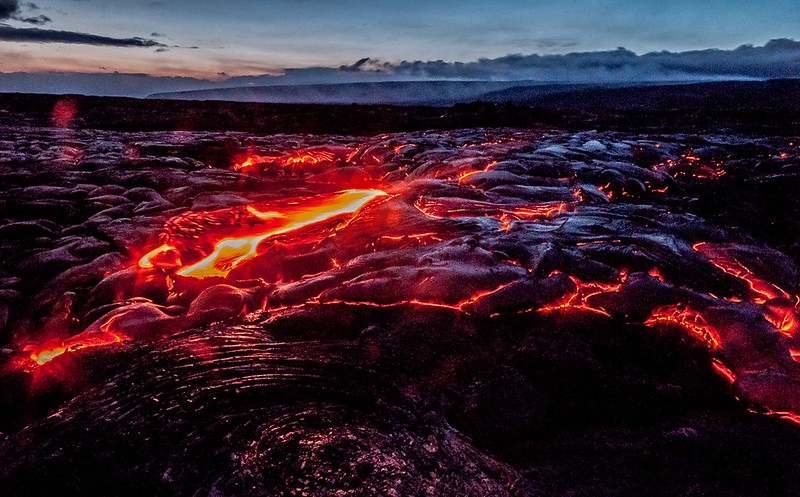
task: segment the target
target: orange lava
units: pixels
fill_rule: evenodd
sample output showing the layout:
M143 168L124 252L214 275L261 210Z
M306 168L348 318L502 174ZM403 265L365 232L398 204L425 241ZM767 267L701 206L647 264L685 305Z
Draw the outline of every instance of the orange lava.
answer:
M701 314L686 307L681 305L671 305L657 308L652 313L650 317L643 324L651 326L658 324L674 324L683 327L708 344L711 349L716 349L720 347L721 343L720 337L716 329L705 321Z
M727 174L725 170L722 162L713 160L709 161L705 161L694 155L690 152L682 154L677 164L671 160L667 160L667 164L673 177L688 177L696 179L707 179L716 180Z
M176 248L168 244L164 244L149 252L142 257L139 262L139 267L144 269L156 267L156 266L163 267L165 259L172 259L175 267L179 267L181 265L179 256Z
M243 171L247 172L262 164L272 164L284 167L310 165L316 164L327 161L335 161L335 156L333 152L325 150L319 150L307 149L280 156L268 156L250 155L243 161L234 165L233 169L237 171Z
M490 161L484 169L481 170L467 171L460 173L456 180L460 184L466 179L474 175L478 174L482 172L488 172L496 165L498 161Z
M709 244L702 242L692 246L695 250L706 257L712 263L727 273L747 282L752 294L752 303L763 305L763 316L769 322L781 333L788 337L793 338L800 326L797 316L799 297L791 295L776 285L759 278L748 268L733 256L720 254L713 250Z
M730 384L733 384L737 378L735 374L727 367L718 360L713 358L711 364L715 371L725 378Z
M28 358L37 365L41 366L64 354L88 348L106 346L129 340L127 336L114 329L114 323L126 313L121 312L112 316L96 330L86 331L65 339L52 339L38 345L30 345L24 348L24 352L29 352Z
M28 346L25 350L30 352L30 359L40 366L67 352L68 348L62 340L52 340L38 346Z
M765 304L764 318L768 321L781 333L788 337L793 337L798 329L798 323L795 308L787 305L781 305Z
M481 201L456 198L421 198L414 203L415 208L427 216L442 219L448 219L470 217L476 218L487 217L500 220L502 224L501 229L508 230L512 221L519 220L532 221L550 218L562 212L574 210L577 203L553 202L546 202L521 206L504 205Z
M367 301L353 301L333 299L325 301L325 304L362 305L381 308L392 308L407 305L411 305L442 308L465 312L465 308L483 298L501 290L510 284L505 283L492 290L487 290L478 292L468 298L453 304L416 299L404 300L388 303L383 303Z
M716 254L710 254L709 246L703 241L692 246L695 250L709 259L709 261L727 273L738 278L746 281L753 292L758 296L752 302L762 304L768 300L779 298L792 299L789 294L775 285L756 277L748 268L733 256Z
M570 276L570 279L576 284L577 290L572 294L563 299L559 302L540 308L539 312L547 313L557 311L562 311L571 309L591 312L605 316L610 317L606 310L601 308L588 305L586 301L589 297L603 293L615 293L619 291L627 275L624 271L619 275L622 282L617 283L585 282L577 278Z
M614 199L614 190L612 189L612 185L613 184L609 183L607 184L598 186L597 189L605 194L609 201L613 201Z
M768 416L775 417L789 421L796 424L800 425L800 415L791 412L785 411L775 411L768 409L762 408L757 410L755 409L749 409L749 411L755 414Z
M213 225L205 232L197 236L208 237L214 248L200 260L182 267L179 261L185 257L177 257L178 275L195 278L226 277L231 270L246 261L258 255L258 247L260 243L272 236L289 232L318 223L339 218L347 220L372 201L387 194L379 190L348 190L341 192L297 199L279 206L247 206L246 213L250 222L243 224L239 233L234 229L232 233L224 232L224 237L214 232ZM139 267L148 268L158 265L159 258L163 259L165 255L179 250L175 244L166 243L142 257L139 262ZM194 213L200 223L204 213Z

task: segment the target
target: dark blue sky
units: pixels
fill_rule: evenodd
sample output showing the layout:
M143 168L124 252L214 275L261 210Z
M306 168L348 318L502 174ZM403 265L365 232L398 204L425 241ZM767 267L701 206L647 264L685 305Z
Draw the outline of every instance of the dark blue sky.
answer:
M744 44L762 45L774 38L800 39L800 9L797 0L734 1L710 0L585 0L540 1L410 0L405 2L382 0L226 0L0 0L0 73L58 71L93 73L144 73L156 76L183 76L204 79L263 74L280 75L288 68L337 67L368 57L372 60L360 69L392 68L404 61L474 62L480 59L497 59L511 54L542 55L608 51L623 47L639 55L656 51L681 52L713 48L729 50Z

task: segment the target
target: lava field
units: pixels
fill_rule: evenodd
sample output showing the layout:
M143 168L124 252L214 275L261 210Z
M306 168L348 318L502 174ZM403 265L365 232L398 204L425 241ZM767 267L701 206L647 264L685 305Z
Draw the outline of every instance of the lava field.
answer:
M74 123L81 111L69 98L56 103L46 121L0 112L0 491L4 495L326 496L373 495L466 496L795 495L800 445L800 232L800 137L716 130L689 133L638 129L589 130L549 124L521 127L478 127L347 134L263 133L245 131L100 129Z

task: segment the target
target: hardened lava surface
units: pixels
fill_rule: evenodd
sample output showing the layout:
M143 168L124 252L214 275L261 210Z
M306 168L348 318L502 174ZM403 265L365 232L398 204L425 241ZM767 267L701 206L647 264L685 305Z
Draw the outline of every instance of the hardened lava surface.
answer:
M127 132L72 128L68 108L55 111L52 126L4 123L0 130L0 492L4 495L157 495L184 496L315 495L788 495L795 491L800 443L800 344L796 338L799 284L796 195L800 170L800 140L780 137L499 128L397 133L367 137L331 135L255 135L242 132Z

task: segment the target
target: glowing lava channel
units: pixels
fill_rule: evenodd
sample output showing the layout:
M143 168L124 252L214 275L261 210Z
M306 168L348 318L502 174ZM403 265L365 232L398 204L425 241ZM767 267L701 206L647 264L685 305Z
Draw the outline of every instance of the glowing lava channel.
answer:
M129 340L127 336L116 329L115 322L125 315L126 310L110 317L96 329L88 330L66 339L55 339L49 340L39 345L30 345L24 348L24 351L29 353L28 358L37 365L41 366L66 353L88 348L106 346L123 342Z
M259 244L270 237L292 231L341 216L354 215L371 201L377 198L387 196L385 192L378 190L347 190L331 195L322 195L315 197L305 198L281 207L281 211L269 210L262 211L252 206L248 206L247 211L265 224L264 231L252 236L232 237L222 239L215 242L214 250L203 259L193 264L183 267L177 271L177 275L195 278L226 277L230 271L244 262L258 255L257 248ZM151 268L155 265L153 261L158 255L178 249L168 244L164 244L150 252L140 259L139 264L140 268Z

